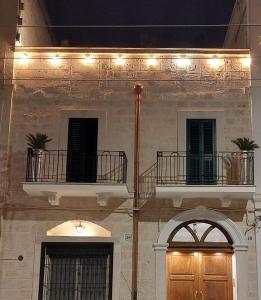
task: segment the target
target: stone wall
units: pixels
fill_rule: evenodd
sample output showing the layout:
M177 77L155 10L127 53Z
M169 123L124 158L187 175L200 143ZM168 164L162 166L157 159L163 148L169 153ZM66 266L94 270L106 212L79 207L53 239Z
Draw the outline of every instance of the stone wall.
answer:
M51 25L47 11L43 0L24 0L24 10L20 11L20 16L22 19L22 27L18 31L21 35L21 46L36 47L46 47L54 45L54 37L52 33L52 30L45 26ZM25 27L27 26L33 26L31 27ZM38 27L32 27L36 25Z
M9 209L5 211L1 234L0 253L2 259L16 259L20 254L24 257L23 261L14 260L8 261L1 261L0 282L0 293L1 299L18 299L16 300L38 299L38 291L40 264L41 242L46 241L54 241L47 239L46 234L47 230L66 221L76 219L84 219L98 224L111 231L113 239L118 247L120 259L117 263L116 271L119 279L118 283L120 287L118 291L120 300L127 300L131 299L130 291L131 281L131 253L132 249L131 242L125 241L124 234L131 233L132 227L132 218L125 212L111 212L92 207L85 202L77 200L78 207L66 209L64 204L58 209L47 208L23 209ZM139 266L139 299L145 300L150 299L155 299L155 275L156 271L155 262L155 253L152 246L157 240L160 231L170 217L173 217L180 212L172 208L165 207L158 211L149 209L142 211L141 215L140 230L140 242L139 253L140 257ZM256 258L254 232L252 231L247 236L252 238L249 241L248 260L249 276L249 295L248 299L257 300ZM229 217L236 222L244 233L247 228L244 221L237 221L239 218L239 213L224 213ZM91 242L95 240L86 238L78 240ZM59 237L55 241L69 241ZM125 203L121 208L126 207L130 207L130 204Z
M120 300L131 300L130 290L131 282L131 242L124 240L124 233L132 233L132 220L131 216L132 200L112 199L106 207L99 206L96 198L63 198L59 207L55 208L50 206L45 197L29 197L22 189L22 183L25 179L26 157L26 144L25 135L30 132L45 132L53 139L48 149L66 149L67 142L68 117L99 117L99 149L126 151L128 159L128 188L132 192L133 162L134 103L133 84L142 80L145 89L142 100L141 153L141 173L156 163L156 152L166 150L185 150L185 132L182 124L187 116L217 118L218 140L217 148L221 151L236 151L230 139L240 136L251 136L251 107L248 91L248 81L249 71L243 67L240 61L245 54L226 54L226 65L213 72L206 63L213 54L194 53L201 58L193 60L191 66L185 69L179 69L173 60L163 56L156 67L146 67L146 54L141 53L136 56L128 52L128 63L122 67L114 65L114 54L105 53L100 60L97 54L95 65L83 65L81 61L82 53L68 54L59 67L51 65L48 50L43 53L28 53L30 59L26 67L17 61L15 67L15 88L11 128L11 144L9 201L3 212L0 245L0 258L15 258L23 254L24 261L1 261L0 274L0 299L37 300L39 273L40 245L46 238L47 230L69 220L81 219L93 222L111 231L112 235L120 250L120 263L118 267ZM162 228L168 221L181 211L200 205L221 210L218 200L208 200L186 201L180 209L174 208L171 201L160 199L153 199L144 202L141 210L140 227L139 300L155 300L155 253L152 246L156 242ZM249 300L256 300L255 237L251 230L249 244ZM247 229L244 203L237 202L227 209L223 209L223 213L236 222L243 232Z

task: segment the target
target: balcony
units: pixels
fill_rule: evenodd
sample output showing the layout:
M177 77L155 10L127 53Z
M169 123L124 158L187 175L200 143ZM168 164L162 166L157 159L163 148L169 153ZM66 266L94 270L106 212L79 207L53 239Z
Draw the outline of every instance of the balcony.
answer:
M98 200L101 205L105 205L109 197L128 197L128 192L126 183L127 177L127 158L124 151L99 151L93 155L71 151L63 150L38 150L28 149L27 160L26 181L23 185L23 190L32 196L47 196L51 205L59 205L59 201L61 197L98 197Z
M195 199L209 198L221 199L223 207L228 207L233 199L252 199L255 192L254 179L254 152L217 152L209 154L193 154L186 152L157 152L156 185L155 192L157 198L165 198L172 199L176 207L180 206L183 199Z

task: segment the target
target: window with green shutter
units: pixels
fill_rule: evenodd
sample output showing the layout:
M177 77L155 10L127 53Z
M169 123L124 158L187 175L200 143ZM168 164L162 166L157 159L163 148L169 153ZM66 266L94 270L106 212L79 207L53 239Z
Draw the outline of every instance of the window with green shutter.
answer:
M216 119L187 119L187 177L187 184L195 185L212 184L216 184Z

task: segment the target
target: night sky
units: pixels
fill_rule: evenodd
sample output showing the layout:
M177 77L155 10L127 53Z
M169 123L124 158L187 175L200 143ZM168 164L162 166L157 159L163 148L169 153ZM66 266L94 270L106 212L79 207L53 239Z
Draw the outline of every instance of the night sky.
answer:
M52 24L55 25L105 25L162 24L218 24L229 23L231 13L236 0L131 0L44 0L46 4ZM129 28L121 29L117 28L111 29L85 29L87 28L63 29L59 28L53 30L59 46L62 40L68 40L70 46L105 47L200 47L222 47L225 34L226 28L156 28L145 29Z

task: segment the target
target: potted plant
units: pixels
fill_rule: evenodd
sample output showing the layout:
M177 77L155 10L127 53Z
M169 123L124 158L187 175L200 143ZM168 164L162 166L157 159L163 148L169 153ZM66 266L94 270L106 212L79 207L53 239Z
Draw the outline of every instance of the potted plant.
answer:
M254 154L254 150L259 148L259 147L255 142L254 140L249 140L251 139L245 137L243 138L238 138L232 141L239 149L241 151L240 158L240 182L243 184L253 184L253 170Z
M42 175L42 171L44 163L44 159L45 155L44 153L46 150L46 144L52 140L45 134L41 133L35 133L37 134L28 133L30 134L26 135L27 145L29 146L28 153L28 171L27 178L31 181L38 181L41 179Z

